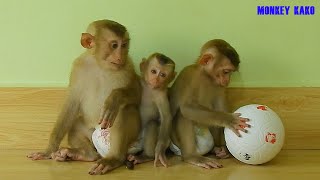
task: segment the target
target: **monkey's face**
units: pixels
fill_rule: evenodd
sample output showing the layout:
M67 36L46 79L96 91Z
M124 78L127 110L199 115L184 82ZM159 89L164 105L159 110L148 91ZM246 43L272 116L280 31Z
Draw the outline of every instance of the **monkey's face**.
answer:
M127 58L128 58L129 44L129 37L128 33L123 37L119 37L117 36L112 32L108 30L104 30L98 38L97 37L96 44L95 55L98 62L103 68L115 70L119 70L123 68L126 64Z
M231 76L232 74L236 69L229 59L227 57L223 56L218 56L212 55L207 61L205 65L204 64L204 69L212 80L215 85L222 87L226 87L229 85Z
M226 87L229 85L231 76L232 74L236 69L229 59L227 57L223 56L218 60L215 61L217 62L213 62L212 68L211 75L217 85L222 87Z
M152 59L154 60L151 60L147 68L146 67L146 72L144 73L145 81L148 85L150 87L153 89L163 88L167 87L167 86L173 78L172 77L174 73L173 68L173 66L169 65L160 65L156 59Z

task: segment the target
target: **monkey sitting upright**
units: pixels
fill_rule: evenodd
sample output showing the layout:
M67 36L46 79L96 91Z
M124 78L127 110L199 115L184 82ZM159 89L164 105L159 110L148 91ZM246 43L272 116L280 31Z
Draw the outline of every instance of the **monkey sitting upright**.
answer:
M128 55L130 38L126 28L122 25L116 22L109 20L99 20L91 23L81 37L81 45L86 48L86 52L82 54L74 61L70 78L67 98L51 134L48 146L45 151L33 153L27 156L33 160L46 159L53 159L59 161L65 161L69 160L80 161L96 161L92 168L89 170L89 174L94 175L104 174L122 165L126 158L128 147L135 140L139 134L140 127L139 106L141 99L141 88L137 74L135 73L132 61ZM109 152L105 157L101 158L94 147L91 138L95 126L100 123L102 128L110 128L111 144ZM62 140L67 133L70 147L59 147Z
M135 164L153 160L153 158L155 167L158 161L164 166L167 167L168 165L165 152L169 145L170 141L170 136L172 124L172 118L168 101L167 88L169 83L174 80L176 74L174 61L162 54L158 53L154 53L147 59L143 59L140 65L141 77L140 81L142 86L142 97L140 107L140 113L143 131L142 140L143 138L143 153L140 155L133 155L128 157L128 160L133 160Z
M141 76L140 81L142 88L142 97L140 107L140 113L142 124L142 131L139 138L136 143L132 145L128 152L129 153L128 160L136 164L154 160L155 167L158 161L164 166L167 167L168 165L165 153L170 141L171 125L171 121L172 119L169 106L167 91L168 84L174 79L176 74L175 69L175 63L168 57L159 53L154 53L147 59L143 59L140 65ZM100 154L103 155L107 153L110 146L108 142L110 138L108 130L101 130L97 129L93 135L94 144ZM132 155L142 149L143 151L141 155Z
M230 128L236 134L240 136L239 130L246 132L245 128L250 126L246 123L249 119L240 117L240 114L228 113L226 105L225 90L229 83L232 72L237 70L240 62L238 53L230 44L223 40L219 39L211 40L204 44L201 50L199 59L193 64L184 68L180 73L176 80L170 89L169 96L170 106L173 118L172 123L172 141L181 151L182 160L188 163L208 169L215 168L220 168L223 166L210 157L204 157L197 149L199 144L197 141L197 130L202 129L206 130L206 134L210 135L209 130L213 136L215 146L214 150L217 156L224 157L227 155L224 145L221 141L223 138L223 127ZM209 138L208 142L213 140Z

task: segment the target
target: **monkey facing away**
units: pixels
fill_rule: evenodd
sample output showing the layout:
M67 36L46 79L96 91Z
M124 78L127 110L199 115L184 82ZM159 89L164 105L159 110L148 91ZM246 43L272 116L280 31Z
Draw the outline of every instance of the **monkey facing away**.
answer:
M240 137L239 131L246 132L245 128L250 126L246 123L249 119L240 117L240 114L227 113L225 90L229 83L232 72L237 70L240 62L238 53L230 44L223 40L219 39L209 41L203 45L199 58L195 64L185 67L180 73L169 91L169 98L171 110L173 118L172 125L172 138L173 144L177 146L181 151L182 160L188 163L208 169L221 167L223 166L210 157L205 157L199 152L204 152L203 150L197 151L198 140L196 130L204 130L206 136L211 130L216 148L214 149L217 156L223 157L227 155L225 148L219 146L223 145L221 141L223 134L223 127L229 128ZM212 140L212 136L208 140Z
M116 22L109 20L99 20L91 23L88 27L87 32L82 34L81 39L81 45L88 49L74 61L70 78L67 98L51 134L48 147L44 152L36 152L27 156L34 160L51 158L58 161L74 160L83 161L97 161L88 173L92 175L103 174L122 165L126 158L126 154L129 146L138 136L140 128L139 106L141 99L141 88L137 74L135 73L132 61L128 55L130 38L126 28L122 25ZM107 155L103 158L98 154L92 143L91 136L97 124L100 124L101 128L110 128L110 141L111 147ZM67 133L70 148L59 147L62 140Z

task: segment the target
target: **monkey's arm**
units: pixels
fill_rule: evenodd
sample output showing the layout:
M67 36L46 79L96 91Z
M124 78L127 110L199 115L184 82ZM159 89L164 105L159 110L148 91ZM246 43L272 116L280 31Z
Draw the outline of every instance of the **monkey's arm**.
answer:
M216 126L221 126L226 127L232 130L236 135L240 136L239 130L245 132L246 132L245 128L251 126L245 122L250 121L246 118L243 118L239 116L242 114L237 113L235 114L216 111L211 111L205 107L202 106L195 103L191 103L189 104L183 104L180 108L180 110L183 116L195 122L196 123L204 125L209 127Z
M134 79L129 85L130 86L126 87L113 90L116 91L120 92L119 93L118 95L122 97L121 101L119 102L123 105L139 105L141 100L141 86L138 79Z
M158 161L160 161L163 166L167 167L168 165L165 153L166 150L169 145L170 141L170 135L172 127L172 116L170 110L169 102L167 97L167 93L165 93L158 96L155 102L156 102L160 116L160 121L159 132L157 142L155 149L155 159L154 163L155 167Z
M163 143L168 143L171 130L172 122L172 116L170 110L168 99L165 97L163 97L157 104L159 111L161 122L160 128L159 131L159 136L158 140L165 142Z
M118 106L123 105L139 105L141 100L141 92L142 92L140 83L139 78L136 74L132 78L130 83L125 87L114 89L111 93L107 100L109 99L117 101Z
M45 152L50 154L58 150L61 142L64 137L66 134L71 128L76 118L78 117L80 109L80 93L81 95L80 89L82 89L80 85L81 81L80 80L82 67L81 69L81 62L80 60L76 60L73 64L73 68L70 75L69 81L68 94L61 111L55 124L50 136L48 146Z
M209 129L213 137L214 141L214 145L220 149L222 149L221 147L226 145L225 139L224 136L224 127L218 126L213 126L215 127L210 127ZM218 96L217 96L216 100L213 104L215 110L218 111L224 112L228 112L228 111L225 94L226 93L221 91L220 95Z
M51 153L56 152L59 148L61 142L66 133L69 131L74 122L74 121L78 115L80 106L79 104L73 96L69 96L65 102L65 103L54 126L53 130L50 136L49 143L45 151L43 152L37 152L29 154L27 157L33 160L50 159L51 159Z
M180 106L180 110L183 116L197 123L207 126L219 126L228 127L232 126L233 123L236 123L236 119L231 113L227 113L220 111L214 111L210 110L207 108L198 104L198 103L193 102L191 103L187 103L183 104Z
M59 115L49 139L49 144L46 150L47 153L51 153L57 151L62 140L68 131L69 131L78 115L79 115L80 105L73 96L71 92L65 103Z
M126 87L115 89L113 90L106 100L104 104L103 111L101 114L99 123L100 123L101 128L113 127L112 126L114 121L120 109L121 108L128 105L133 105L137 106L140 104L141 98L141 86L138 79L137 80L137 76L135 76L129 85Z

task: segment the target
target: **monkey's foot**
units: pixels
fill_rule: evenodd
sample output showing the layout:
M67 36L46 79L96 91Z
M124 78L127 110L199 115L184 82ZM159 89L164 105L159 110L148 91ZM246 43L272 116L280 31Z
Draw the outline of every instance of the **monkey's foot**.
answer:
M216 157L217 157L221 159L225 159L230 157L230 153L229 152L225 146L220 146L222 147L214 147L212 153L214 153Z
M51 156L44 152L34 152L36 153L32 153L26 156L32 160L40 160L51 159Z
M139 164L147 162L154 160L154 158L152 157L147 156L142 154L140 155L135 155L129 154L127 158L128 161L132 161L133 163L133 164L137 165L135 164Z
M122 165L123 163L123 161L116 159L108 159L104 158L97 161L89 171L89 174L92 175L101 175L106 173Z
M224 167L220 164L214 159L206 157L200 156L191 156L193 157L184 158L184 161L191 164L208 169L216 168L220 168Z
M89 161L91 162L97 160L98 156L92 155L86 155L85 151L81 149L64 148L60 148L59 150L51 154L51 158L54 160L59 161Z

